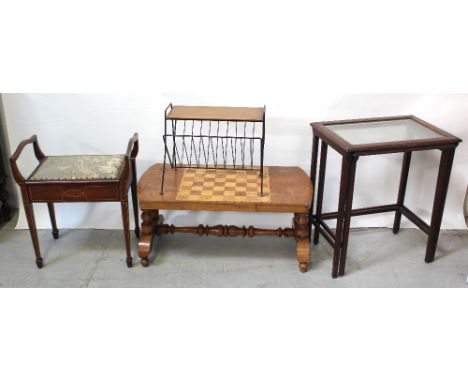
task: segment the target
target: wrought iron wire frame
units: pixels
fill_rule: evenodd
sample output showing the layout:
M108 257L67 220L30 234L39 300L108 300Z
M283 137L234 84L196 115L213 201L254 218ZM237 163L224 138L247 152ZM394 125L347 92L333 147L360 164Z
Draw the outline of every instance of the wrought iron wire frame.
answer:
M260 141L260 168L259 175L261 179L261 194L263 197L264 165L265 127L265 120L266 106L263 107L263 112L261 124L262 130L261 137L249 137L245 135L245 128L243 136L237 136L237 122L257 123L261 122L257 120L243 119L236 120L228 119L220 119L182 118L167 118L173 106L171 102L166 108L164 112L164 133L163 137L164 145L164 158L161 183L161 189L160 194L164 194L164 183L166 167L166 163L169 163L172 169L176 171L179 168L201 168L211 170L244 170L253 169L253 149L256 141ZM236 165L237 152L233 152L234 161L232 166L228 164L225 156L222 165L218 164L217 160L213 165L209 164L207 160L204 147L203 138L213 139L221 140L223 146L223 140L226 140L226 150L222 147L223 153L227 152L227 141L231 139L231 149L233 151L232 140L235 140L235 150L237 150L237 141L242 140L243 150L241 153L242 165ZM197 163L193 164L189 161L189 164L177 163L178 152L176 142L176 138L192 138L191 144L193 144L193 137L200 138L199 145L203 145L205 164L200 163L201 152L199 147L199 155ZM176 126L178 120L187 121L208 121L210 124L210 135L201 134L201 127L199 135L189 134L177 134ZM218 128L217 132L219 132L219 122L227 122L228 126L231 121L236 124L236 136L225 135L221 136L217 135L211 135L211 122L218 123ZM251 162L250 166L245 166L245 145L248 140L250 144ZM169 150L167 142L168 138L172 140L172 156ZM171 126L172 134L168 134L168 121L171 121ZM188 158L187 151L185 156ZM192 133L194 128L192 124ZM216 150L219 148L217 144Z

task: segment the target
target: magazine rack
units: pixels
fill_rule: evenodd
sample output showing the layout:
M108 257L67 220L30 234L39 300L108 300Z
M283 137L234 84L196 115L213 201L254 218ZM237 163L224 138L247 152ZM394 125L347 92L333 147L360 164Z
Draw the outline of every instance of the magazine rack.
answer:
M261 179L261 195L263 195L264 161L265 129L265 108L235 107L189 106L176 106L171 103L164 111L164 162L160 193L164 194L164 186L166 163L170 164L170 168L175 171L179 168L226 170L257 170Z

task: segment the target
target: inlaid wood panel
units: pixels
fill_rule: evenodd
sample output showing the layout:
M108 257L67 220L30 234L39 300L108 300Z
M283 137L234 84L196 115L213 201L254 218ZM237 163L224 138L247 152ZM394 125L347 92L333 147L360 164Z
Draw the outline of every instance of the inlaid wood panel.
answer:
M264 203L270 201L270 197L269 172L267 167L264 172L263 187L263 196L261 193L261 178L258 170L217 170L195 169L184 169L184 174L180 183L176 199L180 201L215 201L238 202L255 202Z

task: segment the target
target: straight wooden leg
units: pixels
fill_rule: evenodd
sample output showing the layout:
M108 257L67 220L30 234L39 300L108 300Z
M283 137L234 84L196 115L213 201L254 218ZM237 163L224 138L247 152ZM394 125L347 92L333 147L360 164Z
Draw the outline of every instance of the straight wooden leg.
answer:
M397 202L398 207L403 207L407 183L408 176L410 165L412 152L405 152L404 154L401 173L399 189L398 197ZM397 209L395 216L393 228L393 233L397 234L400 228L401 216L401 210Z
M338 215L337 222L335 243L333 259L332 273L332 277L334 278L338 277L341 252L343 236L343 228L345 213L345 207L347 195L348 181L350 171L351 155L344 155L342 161L341 177L340 186L340 190L338 208Z
M310 177L312 185L312 194L311 199L308 216L309 222L308 221L309 233L309 239L310 241L312 230L312 222L314 202L314 197L316 181L317 160L318 156L318 149L319 139L315 134L313 137L312 151L311 166L310 173Z
M320 164L318 185L317 196L317 205L315 217L317 226L316 224L314 231L314 244L318 244L319 240L319 231L318 226L320 222L322 210L323 195L325 178L326 169L327 153L328 145L322 139L320 158Z
M455 149L455 148L442 151L438 175L434 200L429 235L425 258L426 263L430 263L434 260L442 219L451 171Z
M135 234L138 239L140 236L139 215L138 203L137 192L137 176L136 169L135 160L131 160L132 174L133 177L131 185L131 191L132 197L133 209L135 224Z
M27 220L31 237L33 244L34 249L36 258L36 264L38 268L43 268L43 259L40 252L39 243L37 233L34 212L32 203L24 203L24 206Z
M59 237L59 231L57 228L55 212L54 205L52 202L47 202L50 217L52 228L52 235L54 239L58 239Z
M131 268L133 264L133 262L131 252L130 237L129 218L129 214L128 201L126 200L121 201L122 216L124 232L126 251L126 259L127 267Z
M297 259L299 263L299 267L301 272L303 273L307 271L308 267L310 251L310 241L309 237L308 216L307 214L296 213L294 216L294 222L296 241L296 245Z
M353 201L354 187L356 168L357 160L358 158L353 156L350 160L349 174L347 188L347 194L345 202L344 220L343 225L343 234L339 267L339 276L343 276L345 272L346 261L348 242L350 226L351 214Z

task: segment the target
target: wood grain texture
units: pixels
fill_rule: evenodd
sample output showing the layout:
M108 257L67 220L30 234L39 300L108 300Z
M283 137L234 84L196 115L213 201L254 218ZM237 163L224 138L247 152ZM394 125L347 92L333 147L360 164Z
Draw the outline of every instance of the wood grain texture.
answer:
M274 212L307 213L312 193L312 186L309 176L301 169L297 167L278 167L274 166L268 167L270 182L270 201L264 202L247 201L243 202L230 201L185 201L177 200L177 193L184 173L181 169L174 171L166 164L165 185L164 194L160 195L160 188L163 164L155 164L144 173L138 183L138 197L141 210L154 210L163 209L174 210L217 211L260 212Z
M167 119L182 120L205 120L228 121L243 121L262 122L264 115L264 108L238 107L226 107L204 106L189 106L175 105L167 115Z

